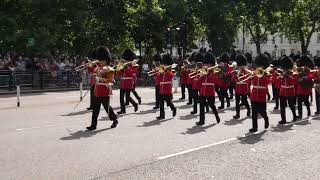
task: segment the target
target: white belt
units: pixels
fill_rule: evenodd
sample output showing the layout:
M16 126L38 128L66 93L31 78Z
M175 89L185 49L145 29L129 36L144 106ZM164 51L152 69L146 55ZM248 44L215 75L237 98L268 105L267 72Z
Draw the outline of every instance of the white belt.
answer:
M120 79L125 80L129 80L133 78L131 77L123 77Z
M107 87L114 85L111 83L96 83L96 85L102 85L109 86Z
M166 82L160 82L160 85L167 84L172 84L172 82L170 81Z
M202 83L202 85L208 86L206 85L211 86L215 86L215 84L213 83Z
M246 84L247 86L247 83L245 82L237 82L235 83L241 85L242 84Z
M290 88L294 88L294 86L293 85L289 86L287 86L281 85L281 88L290 89Z
M264 86L252 86L253 88L260 89L266 89L266 87Z

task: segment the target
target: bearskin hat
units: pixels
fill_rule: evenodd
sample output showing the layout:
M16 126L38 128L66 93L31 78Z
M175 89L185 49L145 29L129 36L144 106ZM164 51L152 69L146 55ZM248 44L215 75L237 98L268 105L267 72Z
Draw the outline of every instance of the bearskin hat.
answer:
M284 69L292 69L293 67L293 61L290 57L286 56L283 56L280 61L280 67Z
M222 53L219 59L220 59L219 62L228 63L229 63L230 59L230 57L228 53Z
M157 54L153 56L153 60L156 61L161 62L162 60L162 58L160 54Z
M236 56L236 60L237 66L246 66L247 64L247 59L244 55L240 55L240 54Z
M189 58L188 60L189 62L193 62L196 54L197 54L197 52L193 52Z
M294 55L292 59L294 62L298 61L300 59L300 55L298 54L296 55Z
M173 63L173 59L171 55L167 54L163 55L163 56L161 64L168 65L172 65Z
M108 62L112 61L111 53L110 52L108 48L104 46L100 46L96 48L95 53L95 58L102 61L106 61Z
M320 67L320 57L315 57L315 58L314 62L315 66Z
M208 64L215 65L216 63L216 58L214 54L210 52L206 52L204 56L203 62L204 64Z
M249 53L245 53L245 56L247 60L247 62L251 64L252 62L252 55Z
M259 54L255 59L255 63L257 67L262 67L267 68L269 65L269 58L264 54Z
M95 59L96 57L95 58L96 54L96 49L94 48L95 49L91 49L88 53L88 58L91 59Z
M127 49L123 52L122 57L123 59L127 61L132 61L136 59L136 55L131 49Z
M309 57L305 55L303 55L299 60L299 64L296 64L301 67L302 66L307 66L311 68L315 67L314 66L314 64L310 57Z
M270 53L266 52L263 53L268 57L270 63L272 61L272 57Z
M203 62L204 57L202 53L199 52L195 54L194 59L195 62Z

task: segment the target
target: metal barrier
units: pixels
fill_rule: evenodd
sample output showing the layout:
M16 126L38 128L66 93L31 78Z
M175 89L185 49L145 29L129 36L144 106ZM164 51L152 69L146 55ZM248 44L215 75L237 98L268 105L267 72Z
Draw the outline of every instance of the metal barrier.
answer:
M80 83L82 82L84 88L89 86L90 78L90 74L83 72L78 72L71 70L61 71L55 72L45 71L39 70L41 71L16 71L0 70L0 90L5 91L11 91L16 90L17 84L17 79L18 81L22 92L27 89L34 90L41 89L39 90L52 89L62 89L75 88L79 88ZM141 73L137 80L137 86L152 86L154 83L154 78L150 77L145 73ZM114 88L119 88L119 77L115 78Z

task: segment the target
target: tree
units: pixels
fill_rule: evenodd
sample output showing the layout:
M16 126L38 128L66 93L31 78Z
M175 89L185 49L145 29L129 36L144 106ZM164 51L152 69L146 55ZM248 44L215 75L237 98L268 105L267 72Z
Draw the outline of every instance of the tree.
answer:
M218 54L225 51L229 51L232 46L235 37L237 32L238 26L238 20L236 16L235 6L234 2L227 0L203 0L202 3L202 13L203 11L202 20L206 27L206 31L208 39L214 53Z
M280 11L280 15L279 28L280 32L284 33L288 37L290 37L301 42L301 48L302 54L307 54L311 38L314 33L320 31L320 0L290 0L289 8L285 10Z
M276 15L279 5L276 1L272 0L237 0L238 8L237 7L239 17L242 17L241 21L243 22L251 37L256 46L257 52L259 55L261 52L261 43L266 42L267 40L267 36L270 32L272 34L275 32L277 20Z

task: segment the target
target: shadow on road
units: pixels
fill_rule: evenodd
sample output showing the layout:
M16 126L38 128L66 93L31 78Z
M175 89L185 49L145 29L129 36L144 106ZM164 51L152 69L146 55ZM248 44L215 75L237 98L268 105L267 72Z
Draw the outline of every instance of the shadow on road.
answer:
M110 128L105 128L107 129L102 129L94 131L85 131L81 130L71 134L68 136L60 138L60 140L72 140L84 138L88 138L104 131L112 129Z
M230 126L239 124L243 124L243 120L244 122L245 120L251 118L249 117L244 117L246 118L236 119L232 119L228 121L225 121L224 124Z
M158 111L154 109L149 109L151 110L141 111L138 113L136 114L143 115L144 114L155 113Z
M271 127L274 129L271 131L276 132L285 132L291 130L292 130L292 128L294 124L291 124L286 126L280 125L278 125L274 127Z
M158 119L151 121L147 122L143 122L143 125L140 125L136 127L148 127L152 126L161 125L161 123L174 119L175 118L168 118L170 119L156 120Z
M198 114L196 115L191 114L184 116L180 116L180 120L186 120L197 119L199 115Z
M182 133L180 133L185 135L187 134L192 135L190 134L195 134L203 132L207 132L205 131L210 128L215 126L217 124L210 124L212 125L204 126L198 126L196 125L191 128L188 128L186 132Z
M83 111L74 112L63 115L60 116L76 116L85 114L90 113L92 112L89 110L81 110Z
M271 114L280 114L280 110L273 110L268 112Z
M315 116L311 119L314 120L320 120L320 116Z
M309 120L307 120L309 118L307 118L303 120L305 120L305 121L295 123L295 125L306 125L311 124Z
M177 109L187 109L192 108L192 105L180 105L182 106L177 106Z
M254 144L264 140L263 138L262 140L263 135L268 131L266 130L256 133L249 133L244 136L246 137L238 137L238 140L240 140L240 143L243 144Z

